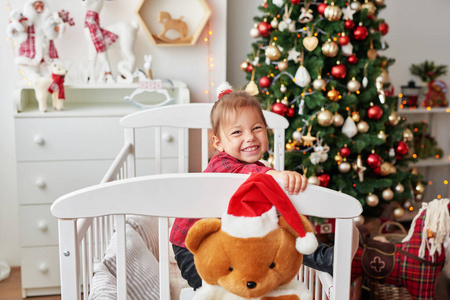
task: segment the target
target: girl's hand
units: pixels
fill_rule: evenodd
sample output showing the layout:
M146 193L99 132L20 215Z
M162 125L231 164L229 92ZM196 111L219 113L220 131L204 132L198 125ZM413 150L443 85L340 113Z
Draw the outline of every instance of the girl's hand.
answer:
M291 195L293 194L297 194L305 190L307 185L307 181L306 177L297 172L293 171L281 171L271 170L266 173L267 174L268 174L274 177L274 178L278 178L282 179L284 186L285 190Z

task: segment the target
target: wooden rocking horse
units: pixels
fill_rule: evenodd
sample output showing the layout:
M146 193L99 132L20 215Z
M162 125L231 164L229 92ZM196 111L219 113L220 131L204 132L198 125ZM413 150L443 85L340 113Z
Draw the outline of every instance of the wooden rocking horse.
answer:
M437 276L445 264L445 250L443 244L450 235L449 199L436 199L428 203L423 203L422 207L414 219L407 236L399 243L382 242L371 239L364 241L362 246L358 249L352 263L352 282L360 282L363 276L370 282L372 287L382 284L406 288L412 299L430 300L435 299L435 286Z
M173 19L169 13L161 10L158 14L158 22L163 25L163 29L160 34L156 35L152 35L156 38L166 43L188 43L192 41L192 36L188 37L188 25L183 20L183 15L177 19ZM170 30L175 30L179 35L179 37L174 39L167 37L166 34Z

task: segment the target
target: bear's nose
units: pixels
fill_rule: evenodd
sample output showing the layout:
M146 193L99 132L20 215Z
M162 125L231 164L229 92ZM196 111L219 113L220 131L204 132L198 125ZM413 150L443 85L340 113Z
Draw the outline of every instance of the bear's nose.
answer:
M250 289L252 289L256 287L256 282L250 281L248 282L247 283L247 287Z

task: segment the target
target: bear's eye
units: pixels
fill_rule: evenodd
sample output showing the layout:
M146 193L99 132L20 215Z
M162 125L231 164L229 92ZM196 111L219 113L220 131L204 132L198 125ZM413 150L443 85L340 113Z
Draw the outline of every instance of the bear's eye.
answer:
M275 267L275 263L273 261L269 267L269 268L273 269Z
M229 267L229 270L230 272L234 270L233 269L232 267Z

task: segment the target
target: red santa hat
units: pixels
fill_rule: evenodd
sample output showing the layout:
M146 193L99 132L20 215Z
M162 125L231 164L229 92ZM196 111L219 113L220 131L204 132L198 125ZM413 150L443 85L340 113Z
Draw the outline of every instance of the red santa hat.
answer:
M297 211L286 194L272 176L264 174L252 174L237 190L230 200L227 213L223 213L221 229L232 236L242 238L262 237L279 227L277 210L281 213L287 222L299 235L296 241L296 249L303 254L310 254L314 252L318 245L317 240L313 232L305 232L301 219Z

